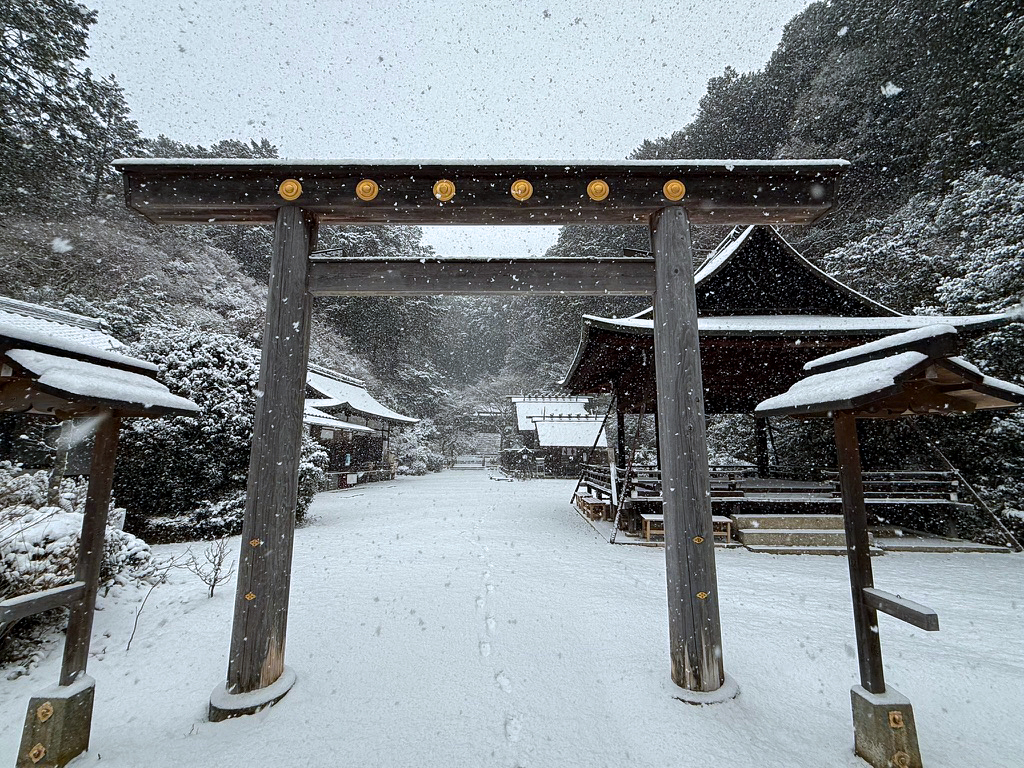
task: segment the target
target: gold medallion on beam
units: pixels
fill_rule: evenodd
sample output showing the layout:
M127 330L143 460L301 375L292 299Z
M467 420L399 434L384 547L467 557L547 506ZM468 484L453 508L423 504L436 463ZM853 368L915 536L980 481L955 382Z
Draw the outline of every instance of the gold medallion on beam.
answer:
M518 201L526 201L532 197L534 190L533 186L528 180L522 179L518 179L511 184L510 191L512 197Z
M278 193L285 201L293 201L302 195L302 187L299 181L295 179L288 179L280 183Z
M50 719L54 713L54 707L50 701L46 701L36 709L36 714L38 721L42 723Z
M606 181L600 179L596 179L587 184L587 193L590 198L595 201L603 201L609 196L610 188Z
M439 201L444 202L450 201L455 196L456 190L454 182L446 179L442 179L433 184L433 194Z
M372 201L378 196L379 190L379 185L374 181L370 179L362 179L356 186L355 191L358 198L364 201Z
M663 194L666 199L673 202L677 202L685 196L686 190L684 183L676 179L671 179L664 184L663 189Z
M28 756L33 764L39 763L46 755L46 749L42 743L38 743L29 751Z

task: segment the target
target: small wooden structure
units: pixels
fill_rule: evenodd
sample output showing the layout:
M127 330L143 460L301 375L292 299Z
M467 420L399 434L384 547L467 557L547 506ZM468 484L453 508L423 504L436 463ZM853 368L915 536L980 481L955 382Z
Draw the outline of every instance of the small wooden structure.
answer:
M576 477L589 460L593 460L595 453L606 454L607 440L602 416L587 415L553 415L532 417L538 453L543 460L547 474L557 477Z
M30 699L17 764L21 768L32 766L62 766L88 748L95 683L86 673L96 596L98 589L120 423L123 417L156 417L172 414L195 414L199 409L192 401L173 395L153 377L158 369L151 364L90 343L96 339L76 335L76 324L61 321L60 313L40 310L23 321L9 314L0 319L0 407L2 411L68 419L92 417L96 425L88 488L74 581L66 585L0 602L0 625L61 606L71 608L59 682Z
M513 395L508 398L512 405L517 431L525 446L533 451L539 447L537 430L534 422L535 418L562 416L589 416L588 406L590 397L574 397L543 395Z
M933 611L895 594L874 588L869 546L867 516L856 425L857 418L897 418L922 414L950 414L1016 407L1024 403L1024 388L989 377L958 355L958 333L950 325L937 325L893 336L811 361L804 366L810 376L795 383L787 392L760 403L754 412L760 416L827 417L834 419L861 683L852 690L856 752L876 768L892 766L920 767L921 761L911 703L885 685L877 613L881 611L926 630L938 630L938 617Z
M673 680L684 690L700 693L716 692L725 682L707 479L707 455L689 224L810 224L831 209L846 161L673 161L592 163L507 163L327 162L130 159L113 164L124 173L127 205L155 223L275 224L260 382L262 397L256 416L227 680L210 698L213 720L253 712L284 697L295 678L284 661L303 397L313 296L330 295L528 294L533 295L655 295L659 329L655 336L663 451L674 458L662 468L668 486L676 490L664 501L670 653ZM567 259L529 258L449 259L312 258L318 224L650 224L655 258Z
M320 366L310 364L307 371L304 421L327 448L329 459L327 471L330 489L344 487L366 481L394 479L396 463L390 448L393 429L418 423L418 419L400 414L379 402L369 394L363 381Z

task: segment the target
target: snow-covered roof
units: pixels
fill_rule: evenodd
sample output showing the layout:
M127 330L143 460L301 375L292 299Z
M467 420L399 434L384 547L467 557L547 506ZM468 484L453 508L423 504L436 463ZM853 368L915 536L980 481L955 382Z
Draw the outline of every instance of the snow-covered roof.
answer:
M594 447L596 442L597 447L607 447L607 441L602 418L593 416L581 418L572 417L540 416L532 419L537 434L539 447L572 447L589 448Z
M200 408L190 400L171 394L166 387L147 375L112 368L89 362L27 349L9 349L4 354L6 358L27 371L34 379L34 388L45 395L50 395L69 402L102 405L116 410L145 413L151 411L159 413L194 414ZM37 396L28 395L30 402Z
M961 331L994 328L1006 323L1009 316L1002 313L967 316L941 316L907 315L872 317L843 317L816 315L755 315L698 317L698 332L704 336L841 336L888 335L908 330L939 325L950 325ZM583 315L584 322L603 329L645 335L653 334L653 319L649 317L611 318Z
M841 168L849 165L848 161L840 159L797 159L775 160L720 159L626 160L620 159L594 159L566 161L555 159L501 159L463 160L410 158L406 159L326 158L159 158L144 157L140 158L118 158L111 162L113 166L135 169L150 166L192 167L213 166L277 167L283 166L297 169L309 166L347 166L354 165L387 167L392 166L441 166L445 168L479 166L512 165L531 167L548 166L559 169L580 166L641 167L663 167L667 165L690 165L701 168L716 168L728 171L771 168L781 166L832 166Z
M368 427L347 422L332 416L306 403L304 407L303 422L308 425L312 425L337 430L343 430L355 432L370 433L375 431Z
M983 374L977 367L958 357L950 356L958 347L956 328L939 325L893 336L820 358L804 367L817 372L793 384L785 393L766 399L755 408L755 414L763 416L781 415L798 416L824 415L837 411L848 411L860 416L888 417L922 413L943 413L1008 408L1024 404L1024 388Z
M416 424L418 419L400 414L377 401L368 393L361 381L317 366L311 366L307 371L307 385L324 397L320 398L309 398L306 404L319 409L339 409L365 417L377 419L396 424Z
M855 363L890 355L902 351L926 351L918 348L948 340L948 354L955 354L958 347L958 336L956 328L951 325L942 323L931 325L896 334L809 361L803 367L804 371L821 372L847 366Z
M126 346L102 330L102 322L98 319L0 296L0 323L10 325L26 331L44 335L51 340L62 340L91 346L101 350L119 352L124 351Z
M522 399L513 399L516 414L518 431L534 431L533 418L541 416L574 415L587 415L587 398L524 398Z

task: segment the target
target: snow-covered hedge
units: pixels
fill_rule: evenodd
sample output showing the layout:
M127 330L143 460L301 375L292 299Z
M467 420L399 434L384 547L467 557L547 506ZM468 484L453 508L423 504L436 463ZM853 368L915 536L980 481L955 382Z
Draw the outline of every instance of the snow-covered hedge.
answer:
M258 387L260 352L237 337L192 329L157 327L147 330L132 352L159 365L158 379L175 393L193 399L202 409L196 417L133 420L123 432L114 485L118 498L128 509L128 528L151 541L174 541L217 538L240 532ZM296 517L301 519L317 491L323 487L327 455L313 440L303 440Z
M59 586L73 579L86 495L86 481L67 479L62 482L58 503L49 507L46 503L48 476L47 472L24 473L20 466L0 461L0 597L7 598ZM101 587L143 581L154 575L155 565L148 543L108 523L101 574ZM116 520L123 518L124 510L112 506L108 518Z

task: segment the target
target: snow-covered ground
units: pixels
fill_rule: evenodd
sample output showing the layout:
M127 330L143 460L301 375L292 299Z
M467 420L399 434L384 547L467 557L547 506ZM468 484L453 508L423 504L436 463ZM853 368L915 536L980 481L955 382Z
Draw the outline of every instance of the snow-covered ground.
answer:
M846 561L832 557L756 555L743 550L717 551L726 669L742 688L738 699L701 708L677 701L668 668L663 549L609 546L568 504L572 481L497 482L483 472L450 472L320 495L311 511L313 523L297 531L287 658L299 681L280 704L257 715L213 725L205 717L210 691L224 679L234 583L210 598L195 576L178 570L149 597L130 651L124 651L144 591L120 590L101 601L89 670L98 682L91 751L72 765L122 768L173 766L553 766L855 766L849 688L857 681ZM1024 560L1018 555L887 554L875 560L876 585L934 607L943 629L931 634L882 616L881 628L888 682L913 701L925 766L1021 766L1024 752ZM0 684L0 765L13 765L28 696L57 680L60 645L55 643L48 657L27 676ZM156 547L162 556L183 550L183 546Z

